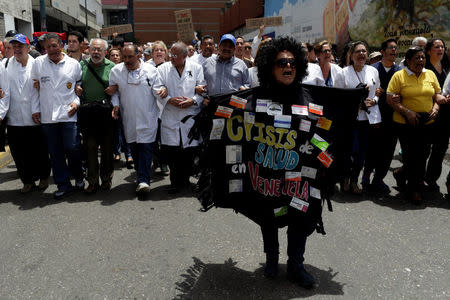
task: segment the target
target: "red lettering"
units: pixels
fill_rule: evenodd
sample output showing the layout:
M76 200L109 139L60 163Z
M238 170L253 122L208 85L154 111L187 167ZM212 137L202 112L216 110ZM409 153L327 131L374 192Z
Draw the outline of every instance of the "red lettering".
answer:
M289 197L293 197L294 196L294 192L292 191L292 187L295 187L295 182L290 181L288 184L287 194Z
M297 198L301 198L301 196L299 192L300 192L301 182L300 180L298 183L297 181L295 192L295 197Z
M281 180L277 179L276 181L275 179L274 195L278 197L280 196L280 186Z
M250 178L251 178L252 186L254 190L257 190L257 180L259 172L259 166L257 163L253 169L253 164L250 160L248 163Z
M264 194L264 189L263 191L264 183L264 179L262 177L258 176L257 179L257 188L259 193Z
M309 197L309 185L308 181L305 181L305 182L302 189L302 193L300 197L302 199L306 201L308 201Z

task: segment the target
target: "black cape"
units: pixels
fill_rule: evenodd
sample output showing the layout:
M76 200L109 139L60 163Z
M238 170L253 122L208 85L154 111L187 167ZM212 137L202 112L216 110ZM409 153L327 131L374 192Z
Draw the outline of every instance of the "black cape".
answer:
M258 88L210 97L212 102L198 115L190 134L192 138L197 138L201 135L204 140L200 166L201 174L198 184L198 197L205 209L211 206L234 209L248 217L260 225L273 220L280 227L296 222L309 234L316 229L324 234L321 216L323 200L327 200L331 211L330 197L350 155L353 137L353 129L356 121L359 105L367 96L367 90L363 88L353 89L342 89L298 84L286 89L270 90ZM259 112L268 101L263 100L270 100L268 112ZM245 99L246 103L240 99L230 101L232 95ZM308 111L303 115L294 114L303 109ZM275 113L283 116L271 115Z

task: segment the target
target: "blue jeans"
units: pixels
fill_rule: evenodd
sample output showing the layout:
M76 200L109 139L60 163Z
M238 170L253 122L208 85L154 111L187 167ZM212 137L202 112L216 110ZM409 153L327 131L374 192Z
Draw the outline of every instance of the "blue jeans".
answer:
M57 184L58 190L67 191L71 189L70 174L77 180L82 180L83 178L81 155L81 148L80 139L78 135L76 122L59 122L61 123L47 124L42 124L43 131L46 137L53 175L54 181ZM68 164L65 162L67 157Z
M124 136L122 120L120 118L118 121L118 129L115 133L114 143L114 147L113 152L114 150L114 155L120 155L122 150L123 152L127 161L131 156L131 152L129 144L126 141Z
M134 163L134 167L136 171L137 175L137 184L142 183L150 184L151 167L152 163L153 153L155 142L151 143L130 143L130 148Z

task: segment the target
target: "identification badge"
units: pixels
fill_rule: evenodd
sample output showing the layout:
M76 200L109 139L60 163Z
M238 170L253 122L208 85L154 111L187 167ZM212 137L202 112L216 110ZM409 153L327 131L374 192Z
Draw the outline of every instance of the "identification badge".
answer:
M306 212L308 210L309 204L309 203L295 197L293 197L290 203L290 206L295 208L303 212Z
M229 181L229 193L238 193L243 192L243 180L241 179L234 179Z
M292 112L292 114L298 115L302 115L307 116L308 114L308 110L307 106L299 105L293 105L291 106Z
M323 117L320 117L317 122L316 126L319 128L326 130L330 130L330 129L332 122L332 121Z
M213 124L212 129L210 135L210 140L220 140L222 135L223 130L225 125L225 119L213 119Z
M321 195L320 190L315 188L311 186L310 187L310 196L318 199L321 199Z
M275 217L279 217L287 214L288 212L288 207L286 206L282 206L284 207L276 208L274 209L274 213Z
M282 115L283 111L283 105L277 102L272 102L268 104L267 113L269 115L273 115L271 116L278 115Z
M218 106L216 111L215 114L217 116L228 118L230 118L233 112L233 110L234 109L223 106Z
M317 115L323 115L323 106L318 105L313 103L309 103L309 112L310 112Z
M268 105L272 102L271 100L263 99L257 99L256 106L256 112L261 112L266 113L267 111Z
M244 121L245 123L254 124L255 122L255 113L251 112L244 112Z
M293 172L289 171L285 173L285 180L288 181L301 181L302 172Z
M333 159L330 154L324 151L325 152L321 152L317 158L318 158L325 167L329 168L331 165L333 161Z
M277 127L285 128L289 129L291 126L291 116L289 115L275 115L274 118L274 126Z
M316 134L315 133L310 142L322 151L326 151L329 145L325 140L318 135Z
M227 145L226 148L226 164L233 164L242 163L242 146L240 145Z
M311 121L302 119L300 122L300 130L305 132L309 132L310 130L311 125Z
M229 105L236 107L236 108L245 109L246 103L247 105L247 100L234 95L232 95L230 101Z
M302 176L307 177L312 179L316 179L317 169L305 166L302 166L301 172Z

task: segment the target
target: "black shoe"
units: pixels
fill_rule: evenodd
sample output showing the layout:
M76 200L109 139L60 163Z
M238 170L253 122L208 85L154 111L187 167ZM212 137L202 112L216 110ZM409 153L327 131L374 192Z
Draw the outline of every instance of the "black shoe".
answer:
M132 160L128 160L127 159L126 164L127 169L133 169L133 161Z
M84 191L85 194L91 195L96 193L98 189L98 185L96 184L89 184L87 188Z
M276 255L270 254L266 254L266 265L264 271L264 276L269 279L273 279L277 277L278 275L278 266L279 256L277 253Z
M431 182L429 184L427 181L427 184L424 189L425 189L426 192L435 193L440 191L440 189L439 185L435 182Z
M303 264L296 264L290 263L288 260L287 273L287 277L289 281L296 283L300 286L306 289L310 289L314 287L315 283L316 283L312 275L307 272Z

